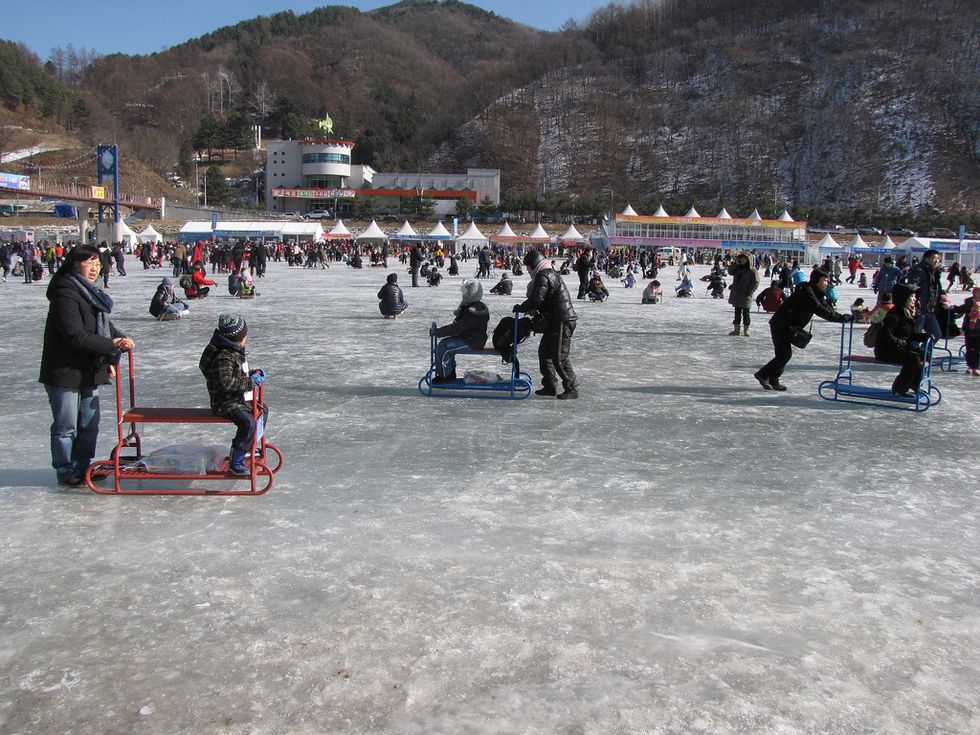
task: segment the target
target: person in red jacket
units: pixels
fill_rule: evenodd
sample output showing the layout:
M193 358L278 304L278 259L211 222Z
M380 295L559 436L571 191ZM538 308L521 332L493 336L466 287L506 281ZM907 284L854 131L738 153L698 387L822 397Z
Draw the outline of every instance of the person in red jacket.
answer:
M186 298L204 298L210 293L210 287L215 285L214 281L207 278L203 263L197 260L192 266L191 277L189 285L185 285L186 281L182 278Z
M773 280L770 287L766 288L756 296L755 301L756 305L762 308L768 313L775 313L783 303L784 297L783 289L779 285L779 281Z

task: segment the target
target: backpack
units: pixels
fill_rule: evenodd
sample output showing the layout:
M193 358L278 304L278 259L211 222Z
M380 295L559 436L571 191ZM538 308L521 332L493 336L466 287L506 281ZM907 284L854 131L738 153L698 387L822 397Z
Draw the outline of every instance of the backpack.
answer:
M491 341L493 348L499 352L504 363L510 363L513 353L514 317L509 316L502 318L492 333ZM525 341L532 332L532 320L527 317L522 317L518 320L517 329L517 339L518 343Z
M878 336L881 326L881 322L875 322L877 323L872 323L865 333L863 339L865 346L873 349L876 345Z
M184 274L178 279L178 284L181 288L188 289L193 287L193 277L189 274Z

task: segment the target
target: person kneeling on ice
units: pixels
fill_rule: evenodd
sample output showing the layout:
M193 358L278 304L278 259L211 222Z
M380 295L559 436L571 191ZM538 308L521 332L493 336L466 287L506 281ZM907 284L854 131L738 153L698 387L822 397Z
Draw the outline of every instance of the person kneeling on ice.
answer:
M250 370L244 349L247 339L247 323L240 315L222 314L218 320L218 326L200 358L199 367L206 379L211 408L214 413L229 419L236 425L237 429L229 455L229 471L235 475L248 476L251 470L245 465L245 458L251 453L254 441L262 435L268 414L267 407L256 422L250 404L253 388L262 384L266 377L262 370Z
M386 283L379 291L377 296L380 300L379 307L381 314L386 318L396 318L404 311L407 306L402 290L397 284L397 273L388 274Z
M214 281L207 278L203 265L200 261L196 261L192 267L192 273L181 276L179 283L184 289L186 298L191 299L199 298L204 299L210 292L210 287L215 285Z
M174 279L170 277L164 277L151 300L149 307L149 313L154 316L157 320L164 321L174 320L182 317L185 311L189 309L188 305L174 293Z
M512 295L513 283L506 271L503 271L501 275L500 281L491 288L490 293L496 295Z
M655 279L650 282L643 291L641 299L641 304L655 304L659 303L662 296L662 291L660 281Z
M248 270L247 266L243 265L240 271L231 273L228 278L228 287L229 293L233 296L241 298L250 298L258 295L254 288L254 282Z
M461 285L462 299L458 308L454 311L455 319L450 324L430 330L430 334L440 338L436 348L436 373L432 380L432 384L444 384L457 380L456 372L455 354L462 350L473 349L478 350L485 346L488 336L489 311L486 305L482 302L483 292L481 283L474 279L465 279Z
M595 301L604 302L609 296L609 292L602 280L599 271L594 271L592 277L587 286L587 296L590 301Z
M440 285L442 278L442 276L437 267L433 266L427 275L427 283L429 287L436 287Z

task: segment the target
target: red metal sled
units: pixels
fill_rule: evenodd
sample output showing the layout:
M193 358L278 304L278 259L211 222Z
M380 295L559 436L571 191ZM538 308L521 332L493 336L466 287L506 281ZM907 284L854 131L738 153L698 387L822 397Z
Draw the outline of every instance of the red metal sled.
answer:
M102 494L117 495L260 495L268 491L274 485L274 476L282 467L284 460L282 452L274 445L266 441L264 434L260 440L253 440L252 450L245 461L251 472L245 477L228 472L228 457L224 458L217 470L198 474L152 472L143 462L142 441L138 428L138 424L161 423L232 424L228 419L214 414L209 408L137 407L135 401L134 359L132 352L128 352L128 408L124 409L123 388L124 379L119 375L115 377L117 425L117 443L108 460L93 462L86 473L85 482L92 491ZM214 483L249 482L250 489L191 487L153 487L154 481ZM262 414L264 405L264 387L260 385L253 392L253 416L257 419ZM112 486L99 487L93 478L111 478ZM273 467L269 465L270 457L276 461ZM124 455L124 450L133 450L133 454Z

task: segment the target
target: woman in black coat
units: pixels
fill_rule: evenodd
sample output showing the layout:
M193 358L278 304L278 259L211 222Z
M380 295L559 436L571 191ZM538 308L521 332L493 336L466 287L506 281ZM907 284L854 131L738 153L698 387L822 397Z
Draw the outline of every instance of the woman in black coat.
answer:
M407 306L402 290L397 284L397 274L391 272L387 277L386 283L379 291L377 297L380 299L379 308L383 316L387 318L392 317L396 317L402 313Z
M875 344L875 358L879 361L903 366L893 382L892 394L904 397L915 397L915 390L921 381L924 358L923 344L931 335L916 332L915 325L918 286L913 284L897 284L892 291L893 308L888 312L881 324Z
M81 246L72 250L52 279L47 290L50 305L45 328L39 380L45 387L53 416L50 433L52 461L60 485L81 486L96 449L100 416L99 403L99 386L108 383L111 369L119 360L121 352L133 349L135 344L114 326L108 318L113 300L97 285L101 268L99 250L89 246Z

